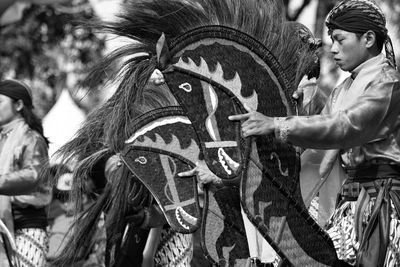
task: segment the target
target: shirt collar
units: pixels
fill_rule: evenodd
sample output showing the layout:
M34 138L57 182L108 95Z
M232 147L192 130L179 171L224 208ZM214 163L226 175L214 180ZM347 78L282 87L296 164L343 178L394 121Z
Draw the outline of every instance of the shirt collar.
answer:
M0 136L7 135L19 124L25 121L24 120L23 118L18 118L4 125L0 128Z
M379 63L386 59L385 55L382 53L380 53L380 54L376 56L369 59L362 63L351 72L351 76L354 80L355 79L362 69L369 68L367 67L378 65L378 63Z

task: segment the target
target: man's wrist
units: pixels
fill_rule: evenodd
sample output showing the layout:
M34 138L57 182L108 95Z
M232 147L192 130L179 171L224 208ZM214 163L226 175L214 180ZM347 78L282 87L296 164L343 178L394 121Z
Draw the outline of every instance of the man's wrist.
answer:
M283 142L287 142L288 141L289 125L289 124L286 117L274 117L274 130L275 138L276 138Z

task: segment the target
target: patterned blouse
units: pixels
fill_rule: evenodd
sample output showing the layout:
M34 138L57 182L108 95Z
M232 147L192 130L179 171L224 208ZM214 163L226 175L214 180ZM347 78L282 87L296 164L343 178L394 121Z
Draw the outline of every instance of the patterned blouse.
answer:
M14 150L8 152L13 154L13 162L11 171L0 176L0 194L5 195L13 196L13 202L20 206L33 205L39 207L47 205L51 199L51 193L49 187L45 186L38 178L41 168L45 166L48 162L48 149L44 139L35 131L29 129L20 140L19 144ZM14 128L24 122L22 118L11 122L2 127L0 134L0 151L1 151L8 137Z

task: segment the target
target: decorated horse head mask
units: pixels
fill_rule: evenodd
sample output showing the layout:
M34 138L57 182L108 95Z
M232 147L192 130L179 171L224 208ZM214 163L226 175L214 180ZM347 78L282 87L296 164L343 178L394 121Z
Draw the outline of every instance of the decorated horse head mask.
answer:
M115 95L91 117L78 135L77 141L70 143L64 150L68 153L89 158L87 162L93 162L102 155L103 151L118 153L131 175L142 182L160 205L168 222L174 229L183 233L191 233L199 227L200 221L209 222L211 217L204 216L202 220L197 202L197 192L193 180L182 181L176 174L194 167L197 160L204 160L210 171L222 179L225 185L240 187L235 218L240 218L240 205L251 221L271 244L286 264L330 265L336 258L331 241L310 218L302 201L298 183L299 164L297 150L289 144L281 143L272 136L265 136L255 139L242 139L239 122L230 122L227 116L246 112L245 106L272 117L296 115L296 105L291 96L302 77L311 72L315 58L311 45L303 40L294 25L284 21L278 1L214 0L169 1L151 0L147 1L133 1L127 4L120 16L120 21L103 25L112 32L139 42L123 47L104 60L88 79L89 83L96 80L113 61L128 56L123 69L107 73L111 79L120 79L119 87ZM133 183L130 176L118 177L118 185L110 185L108 205L122 203ZM145 97L150 75L157 67L162 71L166 81L165 85L154 88L151 94ZM223 196L213 193L217 200L213 213L222 218L227 209ZM110 224L122 225L117 217L129 212L127 207L117 213L111 209ZM221 254L217 248L215 254L210 256L216 262L220 262ZM99 134L88 138L84 136L94 128ZM307 233L309 245L301 239L300 232ZM240 232L242 225L230 226ZM113 187L118 187L119 194L113 194ZM131 57L137 53L145 53L148 55ZM161 98L171 101L157 101ZM152 102L146 109L141 108ZM207 214L207 204L203 210Z

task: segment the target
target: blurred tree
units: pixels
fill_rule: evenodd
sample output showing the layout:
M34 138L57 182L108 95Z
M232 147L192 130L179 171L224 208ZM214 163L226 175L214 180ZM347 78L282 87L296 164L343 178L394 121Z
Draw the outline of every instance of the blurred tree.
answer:
M104 38L94 34L92 30L85 28L77 28L78 21L83 21L93 18L94 12L88 0L24 0L23 4L28 6L22 14L21 19L4 25L0 25L0 40L2 44L0 48L0 78L14 78L23 80L32 86L37 108L38 115L44 116L54 103L62 89L69 89L73 94L77 103L87 112L101 100L97 90L89 91L83 90L76 92L77 85L84 75L86 70L102 56L105 46ZM293 0L283 0L287 18L291 20L297 20L303 11L314 1L318 1L315 17L315 36L320 38L325 34L324 21L327 13L339 0L304 0L300 2ZM328 92L335 83L338 76L337 67L329 60L329 41L325 40L322 56L323 70L321 74L322 87ZM396 30L394 40L399 36L400 28L400 0L377 0L378 4L387 7L388 21ZM0 14L8 7L18 0L0 0Z
M92 7L87 0L67 0L57 4L47 5L31 4L23 12L21 19L15 22L0 26L0 39L2 44L0 48L0 79L13 78L25 81L32 87L36 110L39 116L43 117L54 104L61 90L75 88L84 75L85 71L101 57L105 46L104 38L95 35L92 29L76 27L79 22L91 19L94 15ZM97 98L93 98L95 103Z
M384 10L387 16L387 19L388 23L391 27L392 32L390 32L394 47L396 58L398 69L400 69L400 1L398 0L380 0L385 9Z
M317 38L321 38L323 41L323 46L320 54L321 66L320 79L318 80L319 88L323 90L328 95L336 84L342 72L338 68L331 58L330 49L330 40L326 38L326 33L325 20L328 13L340 0L313 0L317 2L316 8L314 34ZM400 51L396 52L400 47L400 0L375 0L383 10L387 18L387 23L393 43L397 58L397 65L400 66ZM311 0L302 0L301 2L292 0L282 0L286 9L286 16L288 20L297 20L300 16L304 9L309 7Z
M319 87L327 93L331 91L336 84L340 75L340 71L334 62L332 61L330 53L330 40L324 40L323 51L321 54L321 77L319 80ZM400 36L400 0L374 0L382 9L386 16L390 35L394 43L394 47L395 51L400 48L399 36ZM318 0L317 12L316 15L315 36L321 38L326 34L325 19L328 13L340 0ZM399 67L400 57L400 51L396 54L397 64Z
M6 10L13 4L14 4L15 0L3 0L1 1L0 2L0 15Z
M311 0L303 0L302 4L296 9L292 11L288 8L291 1L289 0L283 0L283 3L286 9L286 18L291 21L293 21L297 20L300 15L305 8L311 3ZM298 0L296 0L297 3Z
M39 4L54 4L64 2L68 2L72 0L1 0L0 3L0 16L10 7L14 4L18 2L30 3Z
M338 1L336 0L325 0L323 1L319 0L318 2L316 14L315 31L315 35L319 37L323 36L323 32L325 28L325 19L330 10L331 10Z

